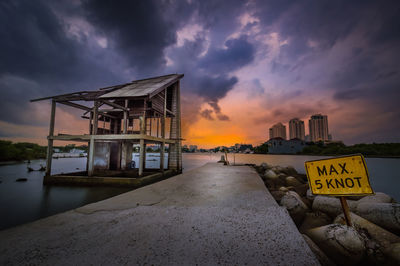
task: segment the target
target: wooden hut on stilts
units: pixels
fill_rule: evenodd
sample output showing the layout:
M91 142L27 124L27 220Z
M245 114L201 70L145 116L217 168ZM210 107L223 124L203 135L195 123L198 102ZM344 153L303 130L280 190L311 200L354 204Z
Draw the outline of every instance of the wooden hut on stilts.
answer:
M94 91L82 91L31 100L31 102L46 100L51 100L51 114L48 141L46 173L43 183L67 183L101 185L119 185L136 186L153 179L160 178L182 172L181 135L180 80L184 75L180 73L132 81L125 84L102 88ZM83 172L52 175L52 170L53 140L62 141L87 142L88 146L87 169ZM61 134L55 135L54 130L56 119L56 108L57 104L67 105L84 111L82 118L87 119L89 127L88 134L78 135ZM160 163L158 171L146 168L146 145L159 145ZM139 164L132 168L132 153L134 147L139 147ZM166 146L168 146L168 163L164 166Z

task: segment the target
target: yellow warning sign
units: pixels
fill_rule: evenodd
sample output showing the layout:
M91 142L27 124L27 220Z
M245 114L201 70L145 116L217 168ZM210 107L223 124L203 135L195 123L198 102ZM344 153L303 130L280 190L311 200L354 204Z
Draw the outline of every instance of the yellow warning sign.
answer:
M363 195L374 194L374 193L370 185L368 172L364 158L361 154L359 155L346 156L329 159L325 159L305 162L305 166L308 179L309 185L313 194L322 195L333 195L337 196L356 195Z

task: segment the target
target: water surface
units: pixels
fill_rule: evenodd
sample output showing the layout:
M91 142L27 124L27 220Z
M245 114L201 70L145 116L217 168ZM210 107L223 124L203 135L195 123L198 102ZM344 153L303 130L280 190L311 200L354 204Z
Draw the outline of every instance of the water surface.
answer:
M129 191L130 188L97 187L57 186L42 186L44 172L27 172L27 163L0 166L0 230L42 218L51 215L69 210L94 202L98 201ZM366 160L372 186L375 191L385 192L400 201L400 179L397 173L397 166L400 162L400 159L378 158L367 158ZM228 154L229 162L258 164L265 162L275 165L287 166L292 165L298 172L305 173L304 162L308 160L314 160L320 158L328 158L323 156L272 155L240 154ZM213 154L201 153L191 154L183 153L183 171L186 172L201 166L208 162L217 162L222 154ZM85 170L86 158L61 158L53 161L53 174ZM147 166L153 168L159 167L159 155L149 153L146 159ZM45 160L33 160L29 166L35 169L39 169L41 164L45 164ZM15 182L19 178L27 178L27 182Z

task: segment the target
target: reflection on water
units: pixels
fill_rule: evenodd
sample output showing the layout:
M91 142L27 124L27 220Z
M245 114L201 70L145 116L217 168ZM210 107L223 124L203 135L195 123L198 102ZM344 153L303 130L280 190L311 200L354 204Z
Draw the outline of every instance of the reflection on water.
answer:
M100 187L42 186L44 172L27 172L27 164L17 164L0 166L0 229L6 228L79 207L89 203L102 200L130 190L126 188ZM400 159L394 159L366 158L367 164L371 179L371 184L374 190L385 192L400 201L400 179L397 173L397 164L400 163ZM327 157L318 156L270 155L236 154L228 154L229 162L259 164L263 162L284 166L291 165L304 174L304 161ZM53 174L85 170L86 158L61 158L53 161ZM217 162L222 154L204 154L183 154L183 171L186 172L203 165L208 162ZM159 165L159 157L155 154L146 158L146 164L150 167ZM34 169L39 169L41 164L45 164L45 160L34 160L29 166ZM27 178L27 182L14 182L19 178Z

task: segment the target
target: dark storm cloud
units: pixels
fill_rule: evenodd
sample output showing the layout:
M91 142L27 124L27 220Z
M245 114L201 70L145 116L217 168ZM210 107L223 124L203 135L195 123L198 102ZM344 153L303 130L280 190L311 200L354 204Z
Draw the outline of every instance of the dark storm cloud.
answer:
M37 124L43 123L40 117L26 116L34 107L29 103L30 99L84 89L93 89L100 85L109 84L120 79L104 66L98 63L95 57L91 57L95 51L67 36L63 22L59 19L47 2L37 1L1 1L0 6L0 91L1 97L4 101L0 108L0 120L14 123Z
M200 116L201 116L206 119L210 121L212 121L215 119L212 116L213 110L207 109L204 110L200 112Z
M92 0L86 0L83 6L85 9L88 19L98 30L111 37L115 45L129 62L131 67L135 68L141 73L155 73L161 69L165 64L164 49L176 42L176 31L178 27L189 16L191 12L183 6L187 2L176 3L176 6L171 10L172 6L165 2L155 1L119 1L111 3L106 1Z
M254 57L255 50L252 44L247 41L247 36L241 36L235 39L230 39L225 42L225 48L212 48L203 59L200 60L199 67L211 72L220 72L224 73L232 71L237 69L253 61Z

